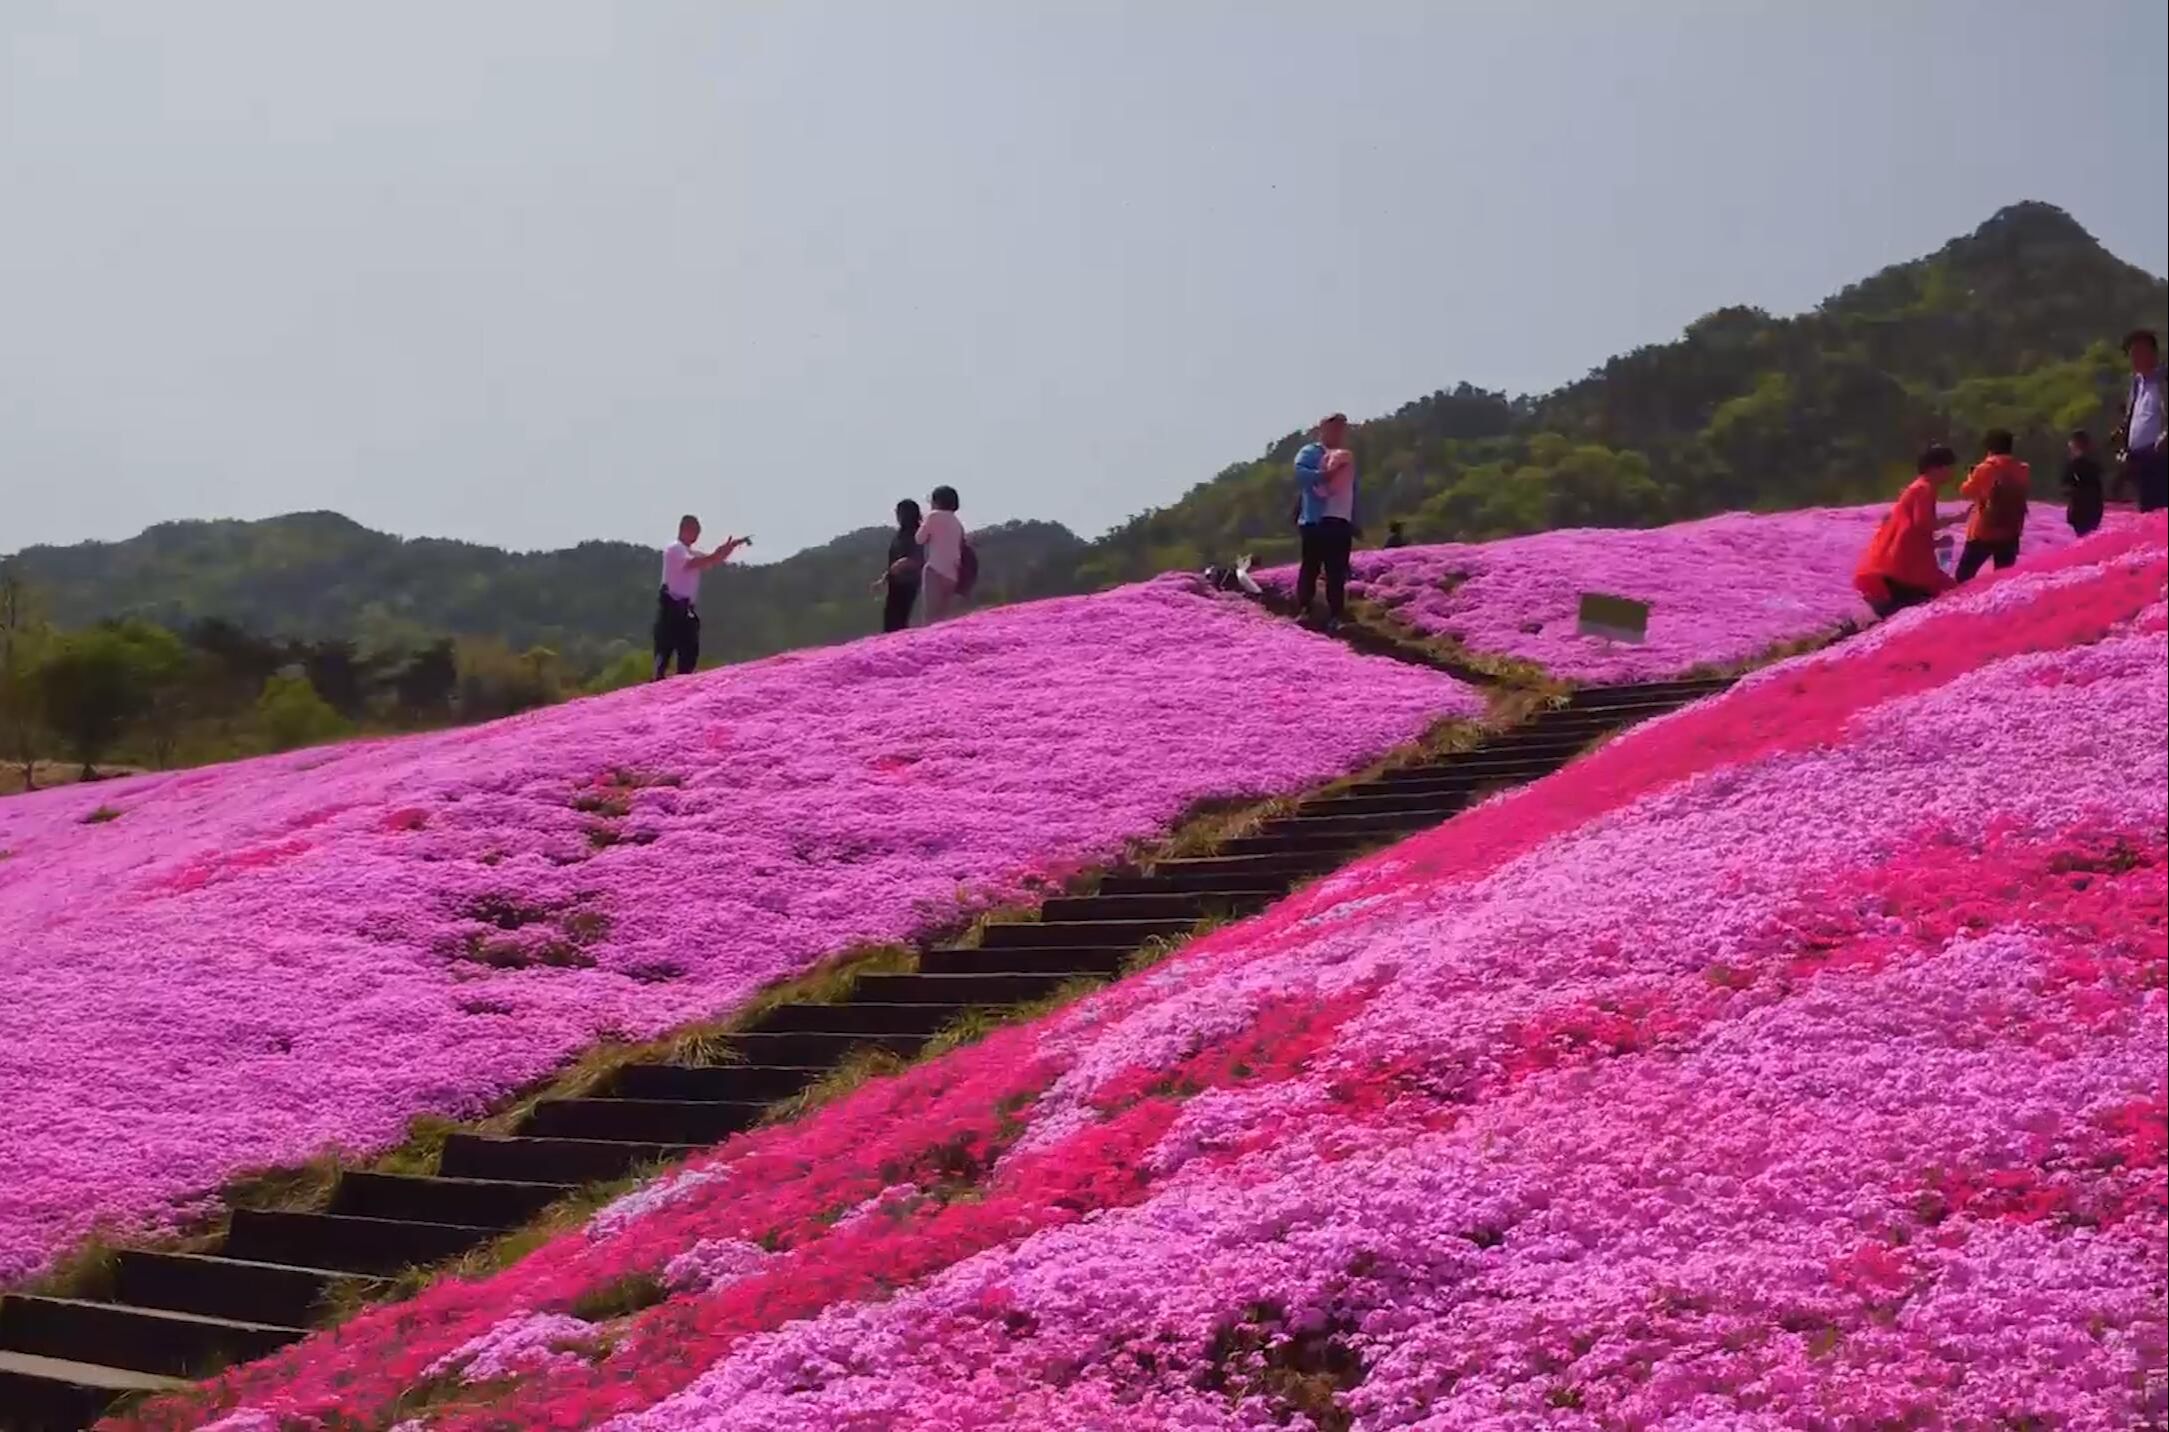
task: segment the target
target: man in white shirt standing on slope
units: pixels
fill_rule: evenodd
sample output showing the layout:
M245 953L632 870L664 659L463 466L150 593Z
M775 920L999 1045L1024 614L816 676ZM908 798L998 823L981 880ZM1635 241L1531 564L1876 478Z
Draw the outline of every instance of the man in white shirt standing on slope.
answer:
M676 541L664 549L658 608L653 634L655 660L653 680L665 678L672 655L676 656L678 675L691 674L698 662L700 633L697 599L701 572L726 561L739 547L750 544L750 537L729 537L720 547L704 555L695 548L702 526L695 515L682 516Z
M2150 512L2169 505L2169 413L2159 361L2159 339L2153 331L2140 328L2127 335L2122 343L2132 369L2123 422L2119 427L2116 441L2121 463L2120 484L2136 501L2141 512Z

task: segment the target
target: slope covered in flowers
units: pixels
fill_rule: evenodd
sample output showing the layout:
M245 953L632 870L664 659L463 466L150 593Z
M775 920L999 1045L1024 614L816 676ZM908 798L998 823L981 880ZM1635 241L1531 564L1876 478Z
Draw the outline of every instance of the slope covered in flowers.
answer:
M1888 505L1764 514L1731 514L1654 529L1564 529L1483 544L1451 544L1362 552L1354 557L1351 595L1369 599L1424 636L1446 637L1475 652L1527 661L1574 682L1627 682L1675 677L1701 666L1728 666L1752 660L1785 642L1824 634L1870 615L1850 583L1854 566ZM1590 591L1651 604L1646 643L1632 644L1577 634L1578 599ZM2069 545L2073 537L2060 510L2036 503L2027 527L2021 563L2031 562ZM1280 568L1260 575L1260 583L1284 595L1293 593L1294 569ZM1954 522L1967 508L1954 503L1943 510Z
M104 1217L124 1226L157 1221L239 1169L300 1160L329 1145L362 1152L395 1142L417 1113L469 1114L604 1036L641 1037L727 1010L753 990L856 942L897 939L1108 857L1164 828L1200 798L1288 791L1333 775L1480 703L1469 689L1436 673L1375 661L1178 580L995 613L889 639L785 657L461 730L0 801L0 1208L0 1280L40 1265ZM1300 687L1304 728L1291 734L1283 705L1257 697L1262 672Z
M868 1087L801 1122L738 1137L490 1280L446 1283L139 1415L141 1427L290 1428L337 1412L363 1426L496 1427L957 1429L1967 1426L2124 1428L2164 1417L2165 816L2169 816L2164 524L2155 517L1964 592L1618 739L1567 771L1373 857L1063 1013Z

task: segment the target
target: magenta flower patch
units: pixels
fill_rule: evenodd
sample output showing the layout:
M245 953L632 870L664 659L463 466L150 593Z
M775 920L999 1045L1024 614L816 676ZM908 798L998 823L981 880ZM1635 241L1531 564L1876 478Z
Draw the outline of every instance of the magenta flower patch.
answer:
M905 939L996 901L1027 896L1165 829L1197 800L1293 791L1359 765L1438 721L1481 709L1471 689L1437 674L1365 658L1179 579L991 613L908 635L795 654L443 734L343 746L0 801L0 1152L0 1281L33 1272L102 1223L123 1234L169 1227L237 1171L387 1148L418 1114L473 1115L605 1037L639 1039L730 1010L752 992L857 942ZM103 803L119 818L86 826L80 816Z
M2124 525L1630 732L1564 771L1375 855L1054 1016L869 1085L795 1123L745 1133L491 1279L446 1283L137 1414L127 1426L177 1429L239 1412L296 1425L377 1425L425 1391L431 1430L608 1425L615 1432L849 1429L1404 1427L2141 1427L2169 1416L2161 1290L2168 1275L2169 653L2165 523L2158 516ZM531 1341L598 1290L635 1277L665 1282L662 1300L600 1323L594 1343L515 1362L487 1389L431 1383L431 1370Z

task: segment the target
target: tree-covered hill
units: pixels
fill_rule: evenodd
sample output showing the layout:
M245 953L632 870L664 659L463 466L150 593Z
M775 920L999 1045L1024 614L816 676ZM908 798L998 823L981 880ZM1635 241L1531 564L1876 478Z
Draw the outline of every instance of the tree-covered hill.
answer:
M1946 438L1968 453L1988 426L2010 426L2036 468L2052 468L2069 427L2090 426L2103 438L2115 421L2125 377L2116 342L2128 328L2169 323L2169 284L2113 256L2065 212L2048 204L2018 203L1929 256L1883 269L1797 317L1732 306L1702 317L1677 340L1636 349L1546 396L1515 398L1462 384L1355 427L1363 522L1373 539L1399 517L1415 539L1480 539L1580 524L1646 525L1736 508L1779 508L1885 497L1925 441ZM1251 550L1263 557L1290 552L1288 464L1301 435L1292 433L1162 509L1137 517L1094 543L1081 561L1080 580L1098 584Z
M1397 517L1417 540L1482 539L1573 525L1648 525L1726 510L1873 500L1892 493L1922 443L1943 438L1969 453L1988 426L2010 426L2046 482L2070 426L2112 427L2124 383L2116 339L2132 326L2169 327L2169 284L2113 256L2064 211L2042 203L2019 203L1931 255L1881 270L1795 317L1735 306L1704 315L1675 340L1636 349L1547 395L1516 398L1463 383L1356 426L1353 437L1362 476L1359 516L1372 541ZM434 539L399 540L326 512L258 520L167 523L123 542L25 550L18 566L63 625L134 614L177 627L212 615L278 635L412 646L438 633L499 638L517 650L540 644L588 666L646 640L658 557L651 548L602 541L535 555ZM1301 437L1296 433L1088 544L1054 523L1019 523L980 534L986 602L1086 589L1253 552L1263 560L1291 554L1288 462ZM880 566L887 533L866 528L768 566L723 569L710 576L704 606L730 616L711 623L706 648L723 660L847 638L879 625L867 583Z

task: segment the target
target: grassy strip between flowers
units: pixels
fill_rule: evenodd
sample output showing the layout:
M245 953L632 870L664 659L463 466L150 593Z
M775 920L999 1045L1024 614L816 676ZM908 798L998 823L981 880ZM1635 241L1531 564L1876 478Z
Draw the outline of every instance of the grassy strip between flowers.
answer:
M709 1065L735 1061L730 1037L756 1025L780 1005L843 1002L864 976L909 970L916 953L900 943L849 947L798 978L778 983L724 1017L681 1028L653 1041L600 1044L480 1120L417 1117L402 1144L373 1158L353 1161L330 1151L299 1165L254 1172L233 1181L217 1194L221 1208L309 1212L325 1209L345 1172L433 1175L444 1147L453 1134L510 1135L540 1101L588 1095L628 1065L657 1062ZM1206 855L1306 800L1338 795L1383 773L1469 749L1561 699L1556 684L1532 679L1496 682L1487 689L1487 710L1481 721L1446 720L1359 770L1296 796L1197 803L1162 839L1134 842L1124 861L1133 864ZM343 1283L319 1324L333 1326L376 1304L404 1299L442 1277L478 1277L510 1265L555 1235L584 1223L596 1209L644 1184L672 1165L658 1160L607 1183L582 1185L520 1226L447 1263ZM876 1079L975 1042L999 1027L1037 1019L1103 986L1103 981L1080 979L1025 1005L967 1011L909 1062L869 1050L767 1110L763 1124L792 1120ZM173 1238L122 1245L96 1235L23 1291L47 1296L94 1297L111 1293L122 1246L183 1253L207 1253L223 1238L228 1220L222 1212L195 1230ZM988 925L1038 920L1038 902L985 910L928 928L921 939L977 946ZM1226 916L1209 915L1185 936L1148 941L1125 965L1125 975L1165 960L1189 940L1226 922ZM1081 872L1043 897L1092 894L1106 869Z

